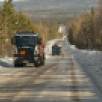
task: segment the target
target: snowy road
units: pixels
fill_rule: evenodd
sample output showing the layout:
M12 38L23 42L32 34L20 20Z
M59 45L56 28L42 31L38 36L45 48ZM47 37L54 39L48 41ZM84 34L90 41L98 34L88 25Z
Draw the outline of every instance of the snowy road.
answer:
M56 56L46 55L47 57L46 64L44 67L36 68L31 67L21 68L14 68L10 66L8 68L7 66L0 68L0 73L2 77L0 77L0 102L102 102L102 93L97 85L94 80L96 80L90 75L88 75L86 71L77 63L77 59L75 58L74 54L69 51L68 43L67 45L65 38L62 42L63 49L62 54L61 56ZM52 43L53 41L49 42Z

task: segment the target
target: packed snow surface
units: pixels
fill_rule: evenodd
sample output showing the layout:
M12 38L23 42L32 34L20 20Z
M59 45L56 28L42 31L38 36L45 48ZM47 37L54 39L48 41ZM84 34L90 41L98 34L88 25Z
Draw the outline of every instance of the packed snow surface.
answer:
M84 50L80 50L75 47L75 45L70 45L70 44L67 39L68 38L64 36L63 39L60 40L64 42L64 45L69 53L73 54L74 58L80 66L80 67L84 68L82 69L84 70L95 79L95 83L96 81L102 90L102 79L101 81L102 75L102 51L98 51ZM8 67L13 66L13 58L5 57L6 58L1 58L0 61L0 68ZM45 51L46 55L46 57L48 57L47 55L50 54L50 56L52 51L51 50L53 44L57 42L55 41L60 41L57 39L53 40L50 40L46 45Z
M66 49L67 49L69 53L73 54L74 58L78 64L87 74L87 76L88 74L91 79L92 77L93 83L93 84L97 84L98 88L102 91L102 51L98 51L84 50L79 50L79 49L74 46L76 45L70 45L70 44L67 39L67 37L65 37L64 40L64 45L66 45Z
M72 53L77 61L80 60L80 63L83 63L87 65L88 66L96 66L96 70L102 70L102 51L98 51L84 50L80 50L75 47L75 45L70 45L70 44L67 39L68 38L64 36L63 40L65 45L67 45L68 52ZM52 50L51 52L52 48L52 45L56 43L58 40L59 42L59 39L55 39L53 40L49 40L51 41L47 42L45 50L45 54L51 54ZM1 63L3 63L11 65L13 64L13 58L5 57L3 58L1 58L0 61L0 65L2 68Z
M13 66L13 58L7 57L8 56L5 57L0 59L0 68Z

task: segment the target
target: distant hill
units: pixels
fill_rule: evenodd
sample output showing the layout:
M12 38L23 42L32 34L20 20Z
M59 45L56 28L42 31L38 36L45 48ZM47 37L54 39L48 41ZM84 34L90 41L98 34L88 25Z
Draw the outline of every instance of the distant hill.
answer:
M80 10L87 9L88 9L93 6L93 7L97 7L97 5L99 0L26 0L22 1L14 2L16 9L31 10L39 10L54 9L64 9L75 10L79 10L82 9Z
M18 2L14 2L14 7L18 10L22 10L33 19L40 19L55 18L65 18L70 17L70 18L74 16L74 17L80 15L83 11L88 10L92 7L97 8L98 2L100 0L19 0ZM1 3L0 3L1 6L3 4Z

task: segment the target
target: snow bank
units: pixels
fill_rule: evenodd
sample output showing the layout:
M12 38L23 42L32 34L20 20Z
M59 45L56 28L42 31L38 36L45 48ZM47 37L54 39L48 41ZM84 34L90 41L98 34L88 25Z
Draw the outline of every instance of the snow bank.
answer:
M0 61L0 68L5 67L13 66L13 58L7 57L3 57L5 58L1 58Z
M12 64L13 62L13 58L7 57L5 57L1 59L0 60L9 64Z
M98 51L84 50L80 50L75 47L75 45L70 45L68 41L67 42L67 37L66 39L65 37L64 42L67 46L68 51L73 54L76 60L79 60L85 64L87 64L89 66L96 66L101 68L102 66L102 51Z
M92 77L93 77L94 80L100 88L102 91L102 79L101 81L102 75L102 51L95 51L85 50L81 50L77 49L74 45L70 45L67 39L67 38L68 37L64 38L64 44L68 45L67 46L67 49L69 53L73 54L74 57L78 63L82 68L85 72L86 70L86 73Z

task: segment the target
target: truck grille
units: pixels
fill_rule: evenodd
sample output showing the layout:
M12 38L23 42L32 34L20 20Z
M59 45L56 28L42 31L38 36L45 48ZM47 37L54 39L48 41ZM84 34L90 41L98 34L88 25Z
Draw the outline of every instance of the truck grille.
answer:
M34 57L34 48L21 48L17 49L19 50L19 55L22 57L24 57L24 59L29 59L30 60L31 58L31 61Z

